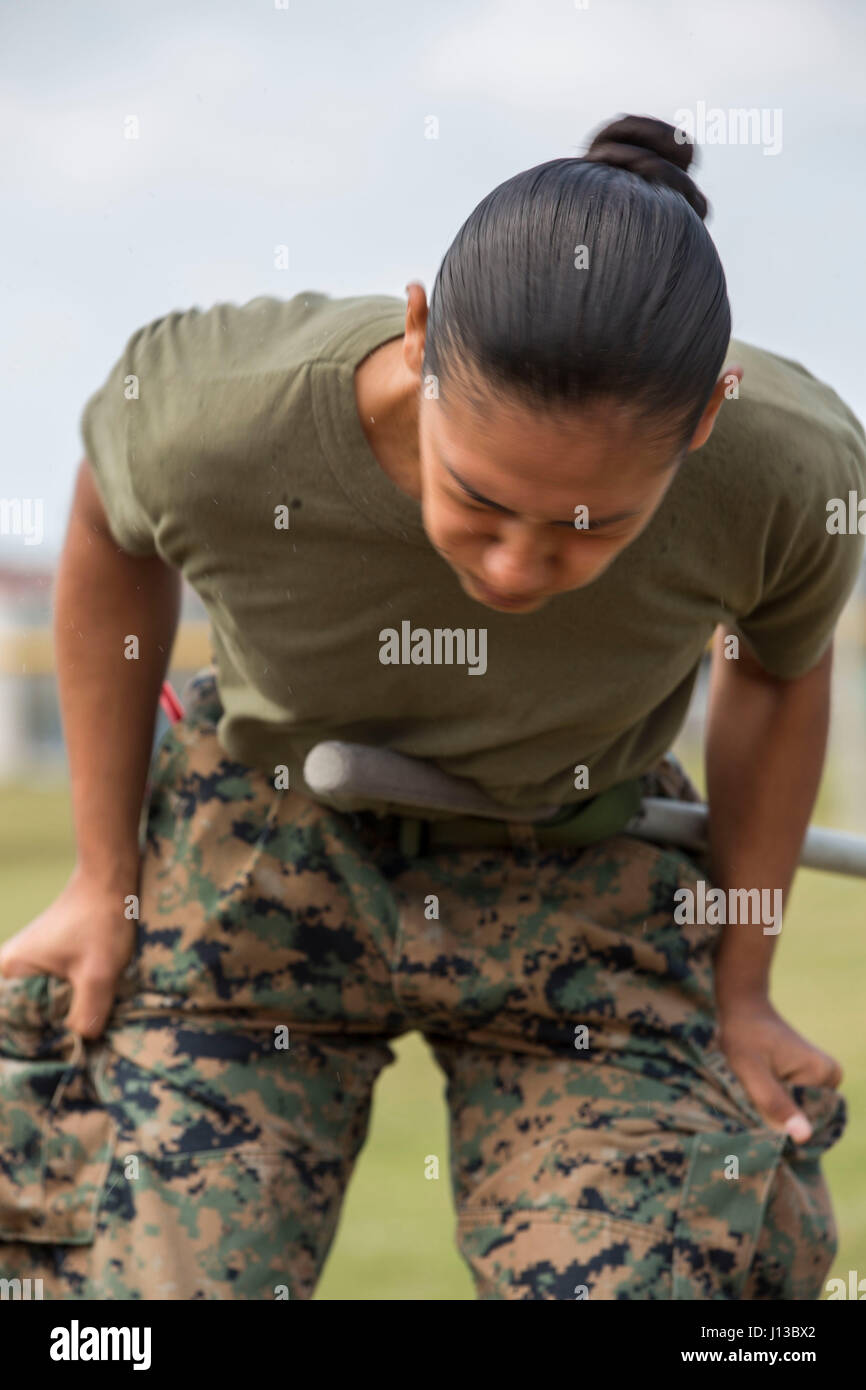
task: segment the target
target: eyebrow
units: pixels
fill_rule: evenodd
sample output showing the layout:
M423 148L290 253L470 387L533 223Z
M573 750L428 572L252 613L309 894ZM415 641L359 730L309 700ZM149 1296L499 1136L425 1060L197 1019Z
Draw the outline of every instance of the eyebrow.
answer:
M443 465L447 471L464 492L478 502L499 512L514 516L519 514L505 506L483 496L462 479L445 460L441 459ZM590 518L587 526L577 529L596 529L619 521L636 517L640 513L633 511L625 511L602 518ZM567 520L558 520L547 523L556 526L566 526L574 529L574 517Z

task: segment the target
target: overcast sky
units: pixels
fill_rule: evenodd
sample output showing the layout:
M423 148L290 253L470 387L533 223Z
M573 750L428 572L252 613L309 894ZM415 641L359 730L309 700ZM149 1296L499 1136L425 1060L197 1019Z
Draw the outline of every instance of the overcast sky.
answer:
M315 288L332 294L401 293L411 277L430 287L443 252L472 207L496 184L531 164L583 151L590 131L625 110L677 121L677 111L749 106L781 114L781 150L768 155L761 144L703 145L696 179L713 206L708 224L726 268L737 336L803 362L866 417L863 344L866 111L862 102L866 9L858 0L590 1L585 9L571 0L367 0L275 0L0 0L0 174L2 178L2 496L45 498L45 544L26 548L19 537L0 537L0 562L50 563L61 544L73 474L81 453L77 422L85 399L103 380L132 330L170 310ZM274 268L274 246L288 245L288 269ZM127 118L138 120L139 139L124 138ZM439 121L438 139L424 138L432 115Z

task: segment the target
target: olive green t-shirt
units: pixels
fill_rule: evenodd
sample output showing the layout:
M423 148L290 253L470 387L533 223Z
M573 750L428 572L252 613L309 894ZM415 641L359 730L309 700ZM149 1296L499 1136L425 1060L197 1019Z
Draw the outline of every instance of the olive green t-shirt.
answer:
M290 787L309 795L302 772L305 755L318 740L336 738L389 747L471 780L509 809L576 802L645 770L669 748L683 721L705 644L719 621L735 623L767 670L782 678L798 677L819 661L856 579L864 538L827 531L828 500L866 494L866 442L861 424L837 395L797 363L734 340L726 360L746 368L738 400L724 402L709 442L687 458L647 529L589 587L559 595L534 614L499 613L470 599L423 532L420 504L401 491L380 468L363 433L354 395L353 368L375 347L404 333L405 302L386 296L334 298L310 290L285 301L268 297L169 314L139 330L82 415L83 438L114 536L122 548L138 556L157 554L183 573L207 606L224 713L217 734L228 755L271 773L287 766ZM342 809L394 810L393 805L359 797L329 802ZM588 789L575 790L577 765L589 768Z

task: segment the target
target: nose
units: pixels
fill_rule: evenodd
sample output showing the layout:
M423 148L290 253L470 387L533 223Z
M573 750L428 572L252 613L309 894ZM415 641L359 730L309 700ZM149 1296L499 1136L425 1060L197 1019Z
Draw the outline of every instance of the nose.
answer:
M484 581L500 591L516 594L531 594L543 589L550 579L553 560L553 546L531 528L516 525L507 527L485 550L482 565Z

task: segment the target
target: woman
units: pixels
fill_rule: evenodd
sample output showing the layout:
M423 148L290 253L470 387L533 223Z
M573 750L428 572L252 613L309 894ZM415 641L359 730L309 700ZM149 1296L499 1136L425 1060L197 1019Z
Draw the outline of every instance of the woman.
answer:
M447 1076L460 1247L484 1299L817 1299L836 1244L819 1158L843 1127L839 1065L798 1035L771 1007L768 980L779 915L729 924L702 910L685 926L676 905L707 892L787 894L825 756L833 627L859 570L861 540L827 533L827 500L864 487L864 432L838 396L795 363L732 340L725 280L689 170L691 148L664 122L627 116L599 132L584 158L555 160L509 179L476 207L445 256L431 294L335 300L313 293L167 316L137 333L82 419L86 447L57 586L57 652L78 844L77 866L61 897L4 948L2 1275L43 1279L46 1297L308 1298L315 1287L366 1127L372 1086L399 1033L422 1030ZM329 736L393 748L472 781L503 814L473 819L401 804L313 796L302 775L308 749ZM706 753L712 824L707 864L620 833L639 794L697 795L667 750L681 725L705 644L717 631ZM175 630L181 572L201 594L212 620L216 676L197 682L186 718L162 741L152 772L142 853L137 835L157 698ZM543 805L563 808L551 828L532 823Z

